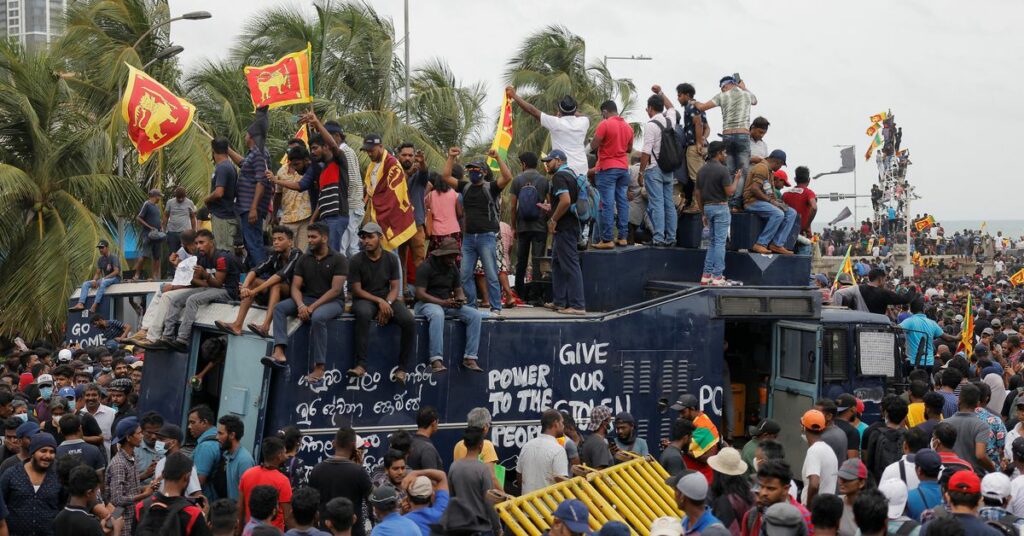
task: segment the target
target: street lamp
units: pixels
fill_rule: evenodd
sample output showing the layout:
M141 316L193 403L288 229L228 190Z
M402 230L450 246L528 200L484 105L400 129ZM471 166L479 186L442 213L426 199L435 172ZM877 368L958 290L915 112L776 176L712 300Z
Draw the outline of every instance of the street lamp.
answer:
M853 212L855 222L859 222L857 211L858 206L857 203L858 190L857 185L857 177L856 166L854 169L854 208ZM855 145L833 145L833 147L842 148L844 149L849 148L854 148L855 151Z
M158 52L155 57L145 64L142 68L143 71L156 62L173 57L184 51L183 46L174 45L163 49Z
M604 63L607 64L607 61L611 59L614 60L637 61L647 61L652 60L652 58L641 54L637 56L633 55L627 56L603 56Z
M209 19L213 15L206 11L195 11L193 12L189 12L177 17L172 18L152 26L138 38L132 46L133 50L149 35L158 28L168 25L173 22L180 20L198 20Z

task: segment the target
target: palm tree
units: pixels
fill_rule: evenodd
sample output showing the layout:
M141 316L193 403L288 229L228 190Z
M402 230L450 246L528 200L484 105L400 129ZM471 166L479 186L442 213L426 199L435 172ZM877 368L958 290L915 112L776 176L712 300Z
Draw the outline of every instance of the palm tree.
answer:
M558 101L566 95L572 95L578 103L578 112L591 117L591 135L600 117L599 110L600 102L615 98L620 104L620 112L624 114L635 105L635 87L630 79L617 79L612 76L603 62L597 61L587 65L585 41L562 26L550 26L527 37L509 63L506 72L506 82L515 87L521 96L542 111L553 114L557 108ZM515 133L513 142L514 150L540 152L550 147L547 131L542 128L537 120L527 114L520 113L515 115L513 128Z
M18 328L26 338L57 338L69 295L91 270L96 254L95 245L99 239L111 237L105 223L116 214L131 211L144 200L141 191L132 181L109 173L112 156L110 139L104 125L96 121L85 98L75 91L65 74L66 61L64 55L48 51L30 54L5 40L0 44L0 216L0 296L5 318L18 319Z
M412 121L436 146L444 148L454 146L465 147L478 142L479 131L486 118L482 110L486 95L486 87L482 82L466 86L459 84L447 63L439 59L435 59L416 69L410 82L411 96L409 106Z

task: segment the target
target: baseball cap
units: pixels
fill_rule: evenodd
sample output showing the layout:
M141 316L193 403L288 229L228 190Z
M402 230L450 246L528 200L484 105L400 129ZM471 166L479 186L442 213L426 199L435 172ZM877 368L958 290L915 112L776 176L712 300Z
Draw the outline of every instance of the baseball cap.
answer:
M996 318L991 321L991 325L995 327L1001 327L1001 320L998 318ZM1000 298L996 298L995 301L1001 301Z
M360 230L358 234L361 236L365 234L375 234L384 235L382 228L376 223L371 221L365 224Z
M44 385L48 385L53 386L53 377L49 374L42 374L37 378L35 383L40 386Z
M69 362L73 359L73 355L70 349L66 349L59 350L58 357L58 362Z
M109 243L108 241L104 239L105 240L101 240L98 242L96 247L99 248L109 247Z
M991 327L987 327L982 330L982 335L994 335L994 331Z
M616 423L620 422L624 423L635 424L635 420L633 416L627 412L621 412L615 415L615 419Z
M854 480L867 478L867 470L865 464L859 459L848 459L842 463L838 471L838 477L844 480Z
M594 533L598 536L631 536L630 528L622 522L613 520L605 523L597 533ZM671 532L669 533L660 533L664 535L673 535L677 534L682 535L682 532ZM681 530L681 525L678 520L675 520L675 524L679 525L679 529ZM649 534L653 536L655 533L652 525L652 530Z
M937 452L932 449L929 448L925 449L921 449L914 454L914 462L915 466L921 469L923 473L930 476L934 476L938 474L942 464L941 458ZM1024 441L1022 441L1021 446L1022 455L1024 455Z
M649 535L652 536L683 536L684 532L679 519L671 517L659 517L654 520L651 525Z
M949 491L954 491L972 494L981 492L981 482L978 476L972 471L965 471L958 471L952 475L949 481L948 486Z
M554 512L553 517L560 520L573 533L591 534L589 527L589 509L582 501L575 499L569 499L560 503Z
M785 166L787 157L786 153L780 149L776 149L771 151L767 158L772 159L778 160L782 162L783 166Z
M896 519L902 516L905 510L908 499L908 491L906 483L897 479L890 479L880 483L878 489L888 500L888 519Z
M433 491L433 487L431 481L425 476L418 476L408 488L408 495L412 497L423 498L429 497Z
M954 321L957 322L962 322L964 319L963 315L958 314L954 317Z
M40 427L38 423L29 421L21 424L16 430L16 438L21 439L34 436L40 431Z
M857 399L852 394L845 393L838 396L835 401L837 408L837 413L842 413L848 410L857 406Z
M785 186L792 186L788 178L788 174L784 170L780 169L774 172L773 177L782 181Z
M682 394L671 407L671 409L678 411L685 409L699 409L699 402L695 395L689 394Z
M983 497L1000 501L1004 500L1011 495L1011 482L1009 477L1005 474L1001 472L994 472L985 475L981 482L981 492Z
M837 283L844 285L852 285L853 281L852 277L849 273L843 272L838 274L837 279Z
M564 162L567 161L567 157L563 150L555 149L550 152L540 160L547 162L556 159L560 160Z
M74 387L67 386L59 389L57 393L59 397L72 400L76 400L76 391Z
M763 516L763 531L768 536L792 536L795 532L793 531L804 523L802 514L797 508L788 502L781 502L773 505L767 508Z
M709 489L707 480L700 472L692 471L684 474L675 484L675 488L687 498L697 501L701 501L705 500Z
M378 145L382 145L382 138L380 134L372 133L364 135L363 142L361 150L367 151Z
M593 408L588 425L588 431L597 431L604 422L611 418L612 414L612 410L607 406L601 405Z
M396 489L390 484L384 484L374 489L369 499L372 504L383 507L397 503L398 499L398 494Z
M816 432L820 432L824 430L826 426L826 422L824 414L820 411L812 409L805 412L800 421L803 427L808 430Z
M1015 438L1011 445L1011 451L1015 460L1018 459L1024 459L1024 436Z
M111 441L111 444L116 444L125 439L129 435L133 433L139 426L138 418L133 417L128 417L119 422L116 428L115 434Z
M183 440L183 436L182 429L177 425L169 423L165 423L156 434L159 437L176 440L180 444Z
M781 432L781 426L775 421L771 419L763 419L758 425L753 434L755 436L760 436L766 434L777 434Z

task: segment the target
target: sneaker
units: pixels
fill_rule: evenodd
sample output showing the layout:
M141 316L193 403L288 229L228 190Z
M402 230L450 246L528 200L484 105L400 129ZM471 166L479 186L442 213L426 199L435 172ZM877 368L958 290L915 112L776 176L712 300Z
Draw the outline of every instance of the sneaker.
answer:
M702 274L702 276L700 282L701 286L707 286L711 284L714 278L711 274L704 273L706 274Z
M722 276L714 277L710 283L710 286L721 287L730 286L730 283Z

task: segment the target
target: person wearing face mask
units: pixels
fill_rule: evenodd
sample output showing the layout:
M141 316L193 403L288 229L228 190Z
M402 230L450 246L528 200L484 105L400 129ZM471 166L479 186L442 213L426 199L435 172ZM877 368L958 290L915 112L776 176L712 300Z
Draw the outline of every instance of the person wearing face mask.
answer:
M154 450L158 453L160 457L155 466L153 479L158 479L162 477L167 458L176 453L180 452L184 436L182 430L179 426L166 422L155 434ZM189 479L183 495L191 497L201 494L202 489L195 466L193 464ZM161 481L159 492L165 493L165 482Z
M636 427L636 422L633 416L627 412L621 412L615 416L615 435L612 442L613 450L622 450L632 452L639 455L644 456L649 454L648 446L645 439L638 437Z
M153 410L142 415L139 421L143 434L143 443L136 448L134 453L136 465L136 469L140 476L140 482L144 485L148 485L153 477L157 461L165 456L156 449L157 438L156 434L164 425L164 418Z
M59 396L53 396L47 406L51 415L47 420L43 421L41 427L42 431L54 436L58 442L63 441L63 437L59 432L59 420L64 414L69 412L68 404L65 399Z
M39 392L39 396L35 403L34 410L35 418L41 422L45 422L51 418L50 412L48 406L53 393L53 387L54 383L51 374L40 374L37 378L35 382Z

